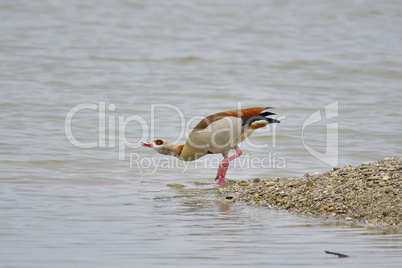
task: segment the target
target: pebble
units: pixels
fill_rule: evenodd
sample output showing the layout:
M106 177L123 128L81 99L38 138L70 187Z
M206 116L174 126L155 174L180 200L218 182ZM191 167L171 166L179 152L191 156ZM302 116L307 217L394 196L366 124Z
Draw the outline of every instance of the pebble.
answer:
M393 191L393 188L389 186L385 187L384 191L385 193L389 193Z
M257 183L261 181L261 179L260 178L256 178L252 180L254 181L252 182Z
M237 183L239 184L237 185L242 186L247 186L250 184L246 181L243 180Z

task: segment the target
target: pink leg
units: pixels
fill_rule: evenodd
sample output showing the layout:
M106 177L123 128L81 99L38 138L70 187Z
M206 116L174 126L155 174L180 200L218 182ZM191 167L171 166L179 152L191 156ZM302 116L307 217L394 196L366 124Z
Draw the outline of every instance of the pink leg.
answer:
M231 161L235 159L236 158L237 158L242 155L242 151L238 146L236 149L236 154L232 155L234 156L229 157L229 161Z
M229 165L229 158L225 158L220 162L219 166L217 176L215 180L219 180L217 184L220 185L224 184L226 183L225 178L226 173Z
M226 173L228 169L229 165L229 162L240 156L242 154L242 150L240 148L236 148L236 154L233 155L233 156L226 158L225 158L221 161L219 166L218 169L216 180L220 179L219 180L217 184L217 185L221 185L226 183L225 179Z

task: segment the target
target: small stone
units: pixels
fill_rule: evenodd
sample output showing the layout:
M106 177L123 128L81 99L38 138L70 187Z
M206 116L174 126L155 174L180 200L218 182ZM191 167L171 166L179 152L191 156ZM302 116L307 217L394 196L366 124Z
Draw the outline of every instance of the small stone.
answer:
M353 219L350 217L345 217L345 221L351 221Z
M383 177L382 181L383 180L384 181L388 181L390 178L390 176L386 175L388 176Z
M237 183L239 184L237 185L242 186L249 186L249 183L246 181L241 181Z
M389 186L388 186L384 188L384 192L387 193L389 193L393 191L393 188Z
M366 179L369 181L377 180L381 177L378 176L373 176Z
M379 186L382 187L386 186L386 183L385 182L381 182L380 181Z
M257 183L261 181L261 179L260 178L256 178L252 180L254 181L252 182Z
M311 187L315 184L310 180L307 180L306 185L307 187Z
M271 181L270 182L266 182L265 185L267 187L275 186L277 184L275 182Z
M314 179L316 179L320 178L320 173L316 172L312 175L313 180Z

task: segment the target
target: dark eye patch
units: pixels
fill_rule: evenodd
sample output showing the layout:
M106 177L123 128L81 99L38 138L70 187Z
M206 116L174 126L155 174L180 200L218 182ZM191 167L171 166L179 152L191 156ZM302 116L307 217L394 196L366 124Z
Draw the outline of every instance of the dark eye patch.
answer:
M158 145L162 145L163 144L163 140L159 139L157 139L156 141L155 139L155 144Z

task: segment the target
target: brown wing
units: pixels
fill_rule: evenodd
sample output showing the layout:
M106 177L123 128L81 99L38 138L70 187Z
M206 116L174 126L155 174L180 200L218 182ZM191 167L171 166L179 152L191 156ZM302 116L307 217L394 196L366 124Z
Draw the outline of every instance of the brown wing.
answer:
M194 127L193 132L202 130L208 127L210 124L227 116L231 116L238 117L248 118L259 115L264 110L268 108L266 107L254 107L250 108L242 109L216 113L208 116L203 119Z

